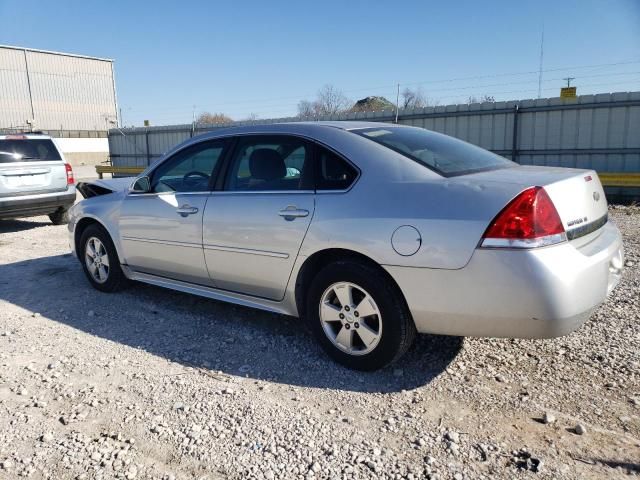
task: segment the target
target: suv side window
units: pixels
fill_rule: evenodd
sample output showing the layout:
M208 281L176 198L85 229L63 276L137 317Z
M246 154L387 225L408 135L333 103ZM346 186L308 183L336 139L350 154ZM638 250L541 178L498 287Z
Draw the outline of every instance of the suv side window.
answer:
M312 189L313 184L309 145L305 140L295 137L283 135L276 136L256 136L238 137L238 142L231 163L230 174L225 189L233 191L270 191L303 190Z
M164 192L205 192L210 190L211 179L217 172L226 143L225 141L214 141L212 142L203 142L187 148L177 153L172 157L161 164L153 173L151 181L151 191L159 193Z
M353 183L358 175L358 171L351 165L339 156L332 152L322 147L318 146L316 168L316 190L347 190Z

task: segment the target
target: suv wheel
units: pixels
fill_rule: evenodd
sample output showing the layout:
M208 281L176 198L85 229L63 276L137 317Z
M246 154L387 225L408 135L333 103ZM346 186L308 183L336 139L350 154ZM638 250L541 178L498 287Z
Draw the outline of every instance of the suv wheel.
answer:
M69 220L68 209L60 208L54 212L49 215L50 221L55 225L66 225Z
M126 284L127 279L122 271L117 253L109 235L103 227L94 224L90 226L82 233L79 245L81 256L81 261L85 274L94 288L104 292L114 292L123 288Z
M311 283L307 298L307 319L314 334L327 353L335 360L349 368L360 370L374 370L392 363L399 358L408 350L416 334L415 326L404 300L396 288L377 268L354 261L340 261L330 264L318 273Z

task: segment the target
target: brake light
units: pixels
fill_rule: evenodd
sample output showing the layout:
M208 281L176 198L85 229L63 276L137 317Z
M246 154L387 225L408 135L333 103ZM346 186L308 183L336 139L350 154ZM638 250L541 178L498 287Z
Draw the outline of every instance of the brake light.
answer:
M66 174L67 178L67 185L73 185L75 182L73 171L71 165L67 163L65 163Z
M5 138L7 140L24 140L28 138L24 135L6 135Z
M530 248L553 244L566 240L565 231L558 213L553 203L544 189L540 186L527 188L511 201L494 219L484 234L481 246L492 247Z

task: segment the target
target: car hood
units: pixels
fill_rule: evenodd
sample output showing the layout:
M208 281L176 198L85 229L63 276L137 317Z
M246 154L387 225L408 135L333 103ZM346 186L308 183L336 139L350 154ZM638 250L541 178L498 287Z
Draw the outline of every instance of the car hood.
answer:
M95 179L97 180L78 182L76 187L83 196L85 198L90 198L96 196L108 194L116 192L126 191L134 180L130 177L121 177L123 178L103 179Z

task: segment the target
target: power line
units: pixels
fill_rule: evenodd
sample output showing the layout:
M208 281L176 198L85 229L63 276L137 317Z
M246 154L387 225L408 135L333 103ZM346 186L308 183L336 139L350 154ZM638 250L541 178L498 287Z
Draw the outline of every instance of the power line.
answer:
M533 71L517 72L513 72L453 78L412 82L400 82L401 86L407 86L422 85L440 83L447 83L455 81L470 80L474 80L512 76L539 74L538 70ZM283 100L302 99L315 96L317 92L312 94L304 94L257 99L251 99L232 101L216 102L216 106L221 106L247 104L257 104L269 102L275 102ZM559 67L543 70L544 73L571 70L576 70L589 68L608 67L625 65L640 64L640 60L627 60L617 62L575 66ZM363 87L355 89L343 90L342 93L349 93L376 90L385 89L395 89L397 83L372 87Z
M258 115L264 118L283 118L296 116L295 108L298 104L289 104L288 108L280 108L276 110L271 109L269 110L255 111L250 112ZM164 118L168 118L172 119L171 124L185 124L189 123L188 119L189 115L188 112L182 115L149 116L154 121L159 121ZM532 94L538 91L535 87L530 89L524 89L494 92L488 92L492 95L517 94ZM467 99L468 95L444 96L434 99L441 106L444 100L457 99ZM610 85L623 84L629 83L628 82L613 82L586 84L581 86L581 88ZM548 91L557 90L557 86L542 88L542 91ZM237 116L241 118L247 117L248 113ZM640 82L640 77L631 80ZM285 105L280 106L285 107Z
M467 90L473 90L482 91L490 88L514 85L525 85L535 83L535 79L515 82L469 85L432 89L427 93ZM157 110L144 109L138 110L127 109L127 112L139 112L157 117L169 112L181 113L192 112L191 108L187 107L177 107L173 108L165 108ZM625 72L605 73L583 75L575 78L579 79L605 77L609 77L631 75L639 74L640 71ZM258 113L271 105L252 104L257 108L252 108L250 113ZM556 77L547 79L542 82L547 83L566 80L566 77ZM281 102L277 102L272 106L277 107L284 106ZM284 105L298 106L297 103L288 103ZM396 88L397 84L391 87ZM482 93L492 93L490 91ZM544 91L549 89L540 89ZM392 93L390 89L389 95Z

